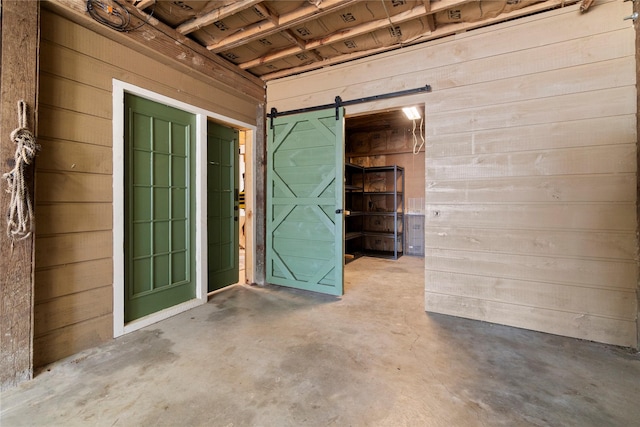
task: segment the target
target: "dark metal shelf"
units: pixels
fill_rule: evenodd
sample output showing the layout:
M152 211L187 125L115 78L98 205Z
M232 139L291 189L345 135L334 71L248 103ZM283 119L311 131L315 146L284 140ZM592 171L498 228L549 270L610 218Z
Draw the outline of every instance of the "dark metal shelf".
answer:
M377 237L388 238L394 238L397 236L398 238L402 237L403 233L404 232L399 232L395 233L392 231L388 232L372 231L363 230L360 234L367 236Z
M365 211L364 214L370 216L381 216L392 217L396 215L399 217L403 217L403 213L399 212L387 212L389 211L383 212L375 212Z
M362 237L366 237L361 241L353 241L350 245L350 249L368 256L396 259L403 255L404 239L402 229L404 214L404 198L403 193L405 188L404 169L398 166L385 166L363 167L351 164L345 164L345 193L349 194L349 205L345 207L346 212L351 207L365 207L364 211L352 211L344 218L357 217L365 217L364 221L357 221L345 222L346 231L344 240L351 240ZM367 178L378 180L378 176L372 176L371 173L382 173L379 179L386 181L382 191L363 191L373 182ZM378 211L367 211L366 206L378 208L390 206L390 210ZM375 229L378 223L384 223L377 229L392 230L388 232L374 231L367 231L366 228ZM367 217L388 218L373 220L376 224L368 224ZM380 250L370 249L364 249L364 247L374 247ZM393 247L391 251L381 250ZM359 182L363 185L351 185ZM378 239L385 239L379 243ZM392 190L386 191L390 186Z
M349 240L364 236L364 234L361 232L347 232L349 233L345 233L345 240Z
M395 251L379 251L367 250L365 254L367 256L380 258L395 259L403 254L403 252L398 250L397 257Z
M389 191L366 191L368 192L363 192L363 195L396 195L400 197L402 197L402 192L398 191L399 192Z

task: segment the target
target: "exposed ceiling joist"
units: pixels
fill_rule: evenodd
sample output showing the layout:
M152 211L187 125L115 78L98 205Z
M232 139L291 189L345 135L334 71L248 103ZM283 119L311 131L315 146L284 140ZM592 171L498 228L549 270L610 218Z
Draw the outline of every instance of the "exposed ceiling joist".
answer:
M390 25L396 25L429 15L428 16L429 32L423 34L419 37L424 37L435 30L435 23L432 15L440 11L463 5L471 0L441 0L436 2L434 6L427 0L412 9L389 17L367 22L324 38L313 40L304 44L303 46L293 47L269 54L259 58L239 64L240 68L247 69L273 62L278 60L323 46L342 41L386 27Z
M442 37L499 22L582 1L585 9L592 0L182 0L123 0L128 8L152 26L157 27L156 20L170 28L179 42L192 43L206 50L210 56L225 63L229 68L267 80L316 69ZM101 5L107 22L111 0L91 0ZM145 32L147 25L137 26L130 26L134 32ZM87 0L73 0L86 3ZM64 3L72 0L59 0Z
M216 53L237 47L241 45L267 36L289 28L293 26L319 18L351 4L357 2L357 0L325 0L317 5L311 4L289 13L283 15L278 18L277 25L273 22L260 22L248 27L242 31L228 37L218 43L207 46L208 49Z
M199 29L207 26L239 12L254 6L262 2L262 0L241 0L212 11L183 23L176 28L176 31L184 35L188 34Z
M254 7L259 12L269 21L274 25L278 25L278 17L274 16L263 4L258 4Z
M142 10L153 5L156 1L157 0L133 0L133 5L139 9Z
M301 47L284 49L278 52L264 56L255 60L239 64L241 68L246 69L267 63L319 47L355 37L359 35L366 34L381 28L387 27L391 24L395 25L427 15L424 5L421 4L408 11L390 17L368 22L340 32L328 37L311 41L306 43Z
M576 3L581 0L548 0L522 9L516 10L481 22L461 23L453 24L423 33L422 36L405 46L422 42L463 32L484 26L528 15L553 8ZM400 44L389 47L385 47L354 53L338 56L318 62L271 73L263 75L260 77L266 81L301 73L373 55L401 48ZM460 4L465 2L457 2Z

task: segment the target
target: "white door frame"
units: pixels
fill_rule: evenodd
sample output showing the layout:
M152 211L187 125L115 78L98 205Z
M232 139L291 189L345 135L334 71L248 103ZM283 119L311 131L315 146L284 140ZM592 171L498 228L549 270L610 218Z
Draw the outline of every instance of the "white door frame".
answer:
M239 129L249 129L253 139L250 143L255 147L256 125L243 122L182 102L128 83L113 79L113 240L113 332L114 338L147 326L207 302L207 237L206 228L207 206L206 192L207 174L206 162L207 156L207 120L211 118ZM196 265L196 295L193 299L124 324L125 283L124 268L125 263L124 246L124 127L125 120L124 98L126 92L185 111L196 115Z

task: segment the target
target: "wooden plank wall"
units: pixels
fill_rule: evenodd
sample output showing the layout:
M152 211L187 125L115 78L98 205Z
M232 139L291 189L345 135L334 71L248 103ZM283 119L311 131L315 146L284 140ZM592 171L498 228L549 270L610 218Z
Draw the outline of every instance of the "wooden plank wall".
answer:
M426 103L426 263L425 294L426 310L618 345L637 347L638 281L636 121L636 66L633 24L622 19L632 13L632 4L616 1L598 1L583 15L576 5L461 34L317 72L270 82L267 91L269 106L284 110L329 102L336 95L349 99L431 84L434 92L393 103ZM390 107L392 100L360 107L357 113Z
M109 340L113 336L112 186L112 77L199 107L249 123L255 122L256 102L247 96L239 96L212 79L198 79L110 40L49 11L43 10L40 73L39 142L43 146L37 162L36 181L38 189L36 212L35 334L34 362L37 367Z

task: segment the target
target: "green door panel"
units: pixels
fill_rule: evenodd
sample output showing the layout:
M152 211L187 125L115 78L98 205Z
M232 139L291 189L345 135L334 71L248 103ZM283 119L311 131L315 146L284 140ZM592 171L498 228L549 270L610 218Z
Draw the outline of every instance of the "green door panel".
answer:
M268 134L267 185L267 279L270 283L334 295L342 295L343 291L343 176L344 172L343 113L341 108L337 119L335 109L275 118Z
M132 95L125 94L125 314L125 322L130 321L195 298L195 160L196 120L195 115Z
M208 236L208 291L210 292L228 285L237 283L239 279L239 233L238 220L239 214L237 197L239 185L238 170L238 152L239 146L238 131L209 121L207 136L207 230Z

